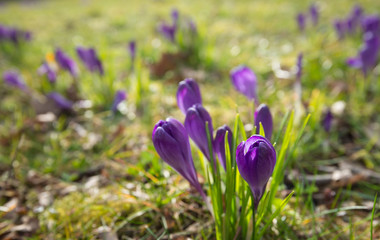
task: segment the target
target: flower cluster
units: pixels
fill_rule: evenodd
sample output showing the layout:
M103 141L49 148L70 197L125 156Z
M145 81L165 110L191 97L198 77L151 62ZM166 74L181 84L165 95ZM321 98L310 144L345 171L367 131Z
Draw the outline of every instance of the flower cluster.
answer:
M232 153L232 143L233 135L231 130L226 124L217 129L215 137L213 137L213 126L211 117L207 110L202 106L202 99L198 84L192 79L186 79L179 84L177 95L177 103L181 111L186 115L185 120L183 125L177 120L170 118L165 121L160 121L155 125L152 136L153 143L157 152L163 160L171 166L194 186L202 195L204 194L197 179L193 161L191 154L189 140L189 136L211 164L215 171L218 167L214 157L214 153L219 160L220 165L226 170L227 166L232 166L226 164L226 156L227 152ZM267 138L259 135L254 135L245 142L242 142L236 150L236 162L241 175L251 187L256 208L264 192L266 184L273 171L276 160L276 152L269 140L271 138L273 125L272 118L269 109L266 105L260 105L256 112L255 123L256 127L261 124L264 128ZM256 98L255 91L256 78L252 79L253 72L244 66L233 70L232 76L235 87L247 95L251 99ZM250 87L252 90L246 91L243 87ZM229 145L229 152L224 148ZM227 138L228 144L225 143Z
M15 44L18 44L23 41L30 41L32 37L32 36L31 32L27 31L24 31L16 28L3 25L0 24L0 44L2 41L6 41L11 42Z
M315 26L318 24L319 20L319 11L318 7L314 4L311 4L308 11L309 12L303 13L302 12L297 14L296 19L298 26L298 27L301 32L305 30L306 26L307 19L310 18L311 21L314 26Z

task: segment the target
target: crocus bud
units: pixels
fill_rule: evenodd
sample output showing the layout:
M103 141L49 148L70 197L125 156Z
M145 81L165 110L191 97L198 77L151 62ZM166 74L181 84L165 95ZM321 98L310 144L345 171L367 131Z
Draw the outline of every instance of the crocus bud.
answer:
M253 71L249 68L245 66L238 66L231 70L230 75L233 84L237 91L241 92L243 94L250 100L255 100L255 102L258 102L257 95L257 80L256 76Z
M346 25L345 21L337 19L334 22L334 27L339 40L341 40L345 37L346 31Z
M177 25L179 17L179 14L178 9L172 9L171 13L171 17L174 24Z
M260 132L260 121L263 128L265 134L265 137L269 140L271 140L272 133L273 127L273 122L271 113L267 105L263 104L261 104L257 109L255 112L255 121L256 133L259 134Z
M301 13L299 13L296 18L297 20L298 27L301 32L305 30L306 21L306 17L305 14Z
M21 90L27 90L27 87L23 79L20 74L14 71L7 71L3 73L3 79L5 83L9 85L17 88Z
M215 138L213 142L213 149L214 151L217 155L220 163L226 171L226 160L225 141L225 136L228 131L228 136L227 136L230 149L230 153L232 150L232 132L230 128L226 125L223 126L217 129Z
M127 93L125 91L121 90L120 90L116 92L114 100L112 107L113 108L111 108L114 113L117 111L117 108L121 102L123 102L127 97Z
M299 81L301 80L302 73L303 59L303 55L304 54L300 53L297 58L296 69L296 80Z
M88 48L78 47L77 46L76 51L79 57L82 61L88 70L92 72L97 72L101 75L104 75L104 70L101 62L94 48Z
M192 107L195 104L202 104L202 100L200 90L198 85L196 81L192 79L185 79L179 83L179 86L177 92L177 104L180 109L183 113L184 114L186 114L188 108Z
M207 134L206 129L206 122L208 122L208 129L210 137L212 140L213 132L212 120L206 109L200 104L196 104L191 107L187 110L186 116L184 124L187 132L191 138L206 157L210 162L210 154L209 150Z
M60 94L56 92L52 92L48 94L47 97L55 102L57 106L63 110L71 110L73 105L73 102L67 99Z
M60 49L56 49L55 54L55 58L60 67L65 70L70 72L70 73L73 77L77 77L79 72L76 63L67 55Z
M274 148L270 142L265 138L259 135L253 135L246 141L241 142L238 146L236 152L236 162L240 173L242 177L249 185L253 194L255 208L257 208L259 202L263 195L265 191L266 185L273 172L276 162L276 152Z
M313 22L313 25L317 25L318 24L319 16L319 12L317 6L314 4L312 4L309 9L310 14L312 22Z
M177 26L174 24L170 25L164 22L163 22L158 26L158 30L164 37L172 42L175 42L175 35L177 30Z
M131 58L131 62L134 62L136 55L136 41L130 41L128 44L128 50Z
M178 120L169 117L166 121L160 120L155 126L152 134L152 138L155 149L162 159L186 179L193 186L199 191L201 195L205 198L205 195L198 180L191 153L190 145L188 136L184 127Z
M325 131L328 132L330 131L332 123L333 117L333 115L329 108L322 120L322 125Z

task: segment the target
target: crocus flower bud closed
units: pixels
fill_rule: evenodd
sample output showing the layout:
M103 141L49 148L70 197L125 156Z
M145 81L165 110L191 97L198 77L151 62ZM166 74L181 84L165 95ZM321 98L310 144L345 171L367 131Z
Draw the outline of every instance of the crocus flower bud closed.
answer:
M226 160L225 141L225 136L228 131L228 136L227 136L230 149L230 153L232 150L232 132L230 128L226 125L223 126L217 129L215 138L213 143L214 151L217 155L220 163L226 171Z
M136 41L130 41L128 44L128 50L131 58L131 62L134 62L136 55Z
M180 109L183 113L184 114L186 114L188 108L189 108L196 104L202 104L202 100L200 90L198 85L196 81L192 79L185 79L179 83L179 86L177 92L177 104Z
M9 85L17 88L21 90L26 90L27 88L27 87L24 81L21 76L17 72L13 71L8 71L3 73L3 79L5 83Z
M186 116L184 124L187 132L192 139L205 156L210 162L210 154L209 150L207 134L206 129L206 122L208 122L208 128L209 134L212 140L213 132L212 120L206 109L200 104L196 104L191 107L187 110Z
M245 95L249 100L253 100L258 101L257 96L257 80L256 76L253 71L249 68L245 66L238 66L231 70L230 75L233 84L237 91L238 91Z
M346 31L346 23L342 20L336 19L334 22L334 27L339 40L341 40L345 37Z
M276 152L274 148L270 142L265 138L259 135L253 135L246 141L241 142L238 146L236 152L236 162L240 173L242 177L249 185L253 194L255 208L257 208L259 202L263 195L265 191L266 185L273 172L276 162Z
M319 12L317 6L314 4L312 4L309 9L310 14L312 22L313 22L313 25L317 25L318 24L319 16Z
M164 22L163 22L158 26L158 30L164 37L172 42L175 42L175 37L177 29L177 26L174 24L170 25Z
M271 113L267 105L263 104L261 104L257 109L255 113L255 121L256 133L259 134L260 130L260 121L263 128L265 134L265 137L269 140L271 139L273 128L273 122Z
M100 75L104 75L104 70L101 62L94 48L89 48L77 47L76 50L79 57L82 61L88 70L92 72L98 72Z
M301 13L299 13L296 18L297 20L298 27L301 32L305 30L306 21L306 17L305 14Z
M117 111L117 106L118 108L119 104L125 100L126 100L127 97L127 93L126 92L122 90L118 90L115 95L114 101L112 107L113 108L111 108L114 113Z
M202 197L206 197L202 189L198 180L192 157L191 152L188 136L184 127L178 120L169 117L166 121L160 120L155 126L152 134L152 138L154 146L157 152L163 160L173 168L187 180L192 185L201 193Z
M71 110L73 105L73 102L67 99L60 94L56 92L52 92L48 94L47 97L55 102L57 106L63 110Z
M297 67L296 72L296 80L299 81L301 80L302 73L303 59L303 55L304 54L300 53L297 58L296 69Z
M70 72L70 73L73 77L77 77L78 75L78 68L75 62L67 55L61 50L59 49L58 48L55 52L55 58L60 67L65 70Z
M329 109L322 120L322 125L325 131L328 132L330 131L332 123L333 118L333 114L332 113Z

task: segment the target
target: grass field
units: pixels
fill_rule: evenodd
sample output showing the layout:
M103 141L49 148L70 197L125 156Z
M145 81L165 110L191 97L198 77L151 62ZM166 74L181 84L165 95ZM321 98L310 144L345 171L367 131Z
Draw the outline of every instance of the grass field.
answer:
M304 32L298 30L296 17L299 12L307 12L312 2L283 0L188 1L144 0L138 1L64 0L58 1L0 1L0 24L32 32L32 40L17 45L0 40L0 73L10 70L18 70L30 90L26 92L0 82L0 238L9 239L25 238L32 239L215 239L217 235L213 218L198 193L157 154L152 142L153 127L161 119L171 116L183 122L185 118L176 105L177 83L188 77L194 78L200 86L204 106L212 116L214 129L225 124L233 128L237 111L244 125L243 134L252 135L253 105L234 88L229 77L231 69L242 64L249 66L257 75L259 101L268 105L273 116L276 151L287 144L284 123L289 121L289 149L285 154L284 175L275 194L274 208L294 190L293 195L279 215L269 222L261 239L380 239L380 219L379 204L375 197L380 190L380 81L379 55L376 66L365 77L359 69L350 68L346 63L347 58L355 56L362 45L362 32L357 32L339 41L333 25L334 20L348 15L355 4L360 4L366 15L380 14L380 1L316 1L321 16L318 25L314 26L308 21ZM79 68L79 77L75 79L66 71L59 70L55 84L51 84L36 72L42 63L51 59L56 48L60 48L76 61ZM177 45L162 37L156 28L161 21L169 21L172 9L177 9L184 26L192 19L197 28L195 38L188 38L188 31L177 35ZM74 49L79 46L94 47L103 63L104 76L89 72L79 59ZM73 111L61 111L44 96L54 90L75 103ZM207 177L200 171L202 155L192 142L192 152L199 179L204 188L208 187ZM295 78L297 55L303 52L302 91L299 95ZM115 114L110 110L117 90L125 90L128 96ZM325 131L322 123L328 108L333 114L331 130ZM137 56L133 64L127 46L132 39L137 43ZM301 128L309 113L309 118L303 134ZM258 229L264 229L264 220Z

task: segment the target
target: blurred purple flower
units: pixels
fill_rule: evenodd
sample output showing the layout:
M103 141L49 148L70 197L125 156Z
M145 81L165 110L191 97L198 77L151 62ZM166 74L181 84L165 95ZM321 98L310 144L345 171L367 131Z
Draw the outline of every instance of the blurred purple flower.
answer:
M171 13L171 17L174 25L177 25L178 24L179 14L178 10L176 9L172 9Z
M344 39L346 32L346 25L345 21L337 19L334 22L334 27L339 40L340 40Z
M366 76L371 69L376 66L378 59L379 52L380 46L380 37L375 35L370 32L365 34L364 39L364 44L361 48L357 56L352 58L347 59L347 64L352 67L355 68L361 68L362 72Z
M205 108L201 104L197 104L190 107L187 111L186 116L184 124L187 132L192 139L209 161L211 161L211 155L209 151L208 141L206 129L206 122L208 122L208 128L209 134L212 140L213 134L213 129L212 120L209 114Z
M330 131L332 123L333 117L333 115L329 108L325 115L322 121L322 125L325 131L328 132Z
M296 18L297 20L298 27L301 32L305 30L306 18L305 14L301 13L299 13Z
M55 52L55 59L61 68L65 70L70 72L70 73L73 77L77 77L79 72L78 69L78 68L74 60L72 59L62 51L62 50L58 48Z
M237 91L238 91L243 94L250 100L255 100L256 104L258 102L257 93L257 81L256 76L253 71L249 68L245 66L240 66L233 68L230 73L230 76L233 84Z
M251 189L254 199L254 203L256 209L264 193L267 183L273 172L276 162L276 152L274 148L270 142L265 138L259 135L252 135L245 143L244 141L239 144L236 151L236 162L240 173L242 177L249 185Z
M354 33L355 32L358 25L360 24L363 13L363 11L361 7L359 5L355 5L352 9L352 10L349 16L348 15L347 24L347 29L350 33Z
M90 48L78 47L76 49L77 54L89 71L93 72L97 72L101 75L104 75L104 70L101 62L94 48Z
M270 142L271 138L273 129L273 121L271 113L267 105L263 104L260 104L260 105L255 112L254 125L255 123L256 130L256 134L259 134L260 132L260 122L262 124L266 139L267 138Z
M27 90L27 87L23 79L19 73L15 71L7 71L3 73L3 79L5 83L9 85L17 88L21 90Z
M128 44L128 50L131 58L131 62L133 63L135 59L136 55L136 41L130 41Z
M214 151L217 155L220 163L226 171L226 159L225 142L225 138L226 132L228 132L228 136L227 136L230 149L230 153L232 150L232 132L230 128L226 125L223 126L217 129L215 138L213 142L213 145Z
M164 37L172 42L175 42L175 36L177 29L176 24L170 25L165 22L163 22L158 26L158 30Z
M313 25L317 25L319 20L319 11L315 3L314 3L310 6L309 10L312 22L313 22Z
M60 107L63 110L71 110L73 105L73 102L67 99L60 94L56 92L52 92L48 94L47 97L55 102L59 108Z
M364 33L368 33L369 32L373 34L374 35L380 35L380 17L377 15L373 15L371 16L367 16L363 17L362 22L362 28Z
M300 81L302 76L303 62L303 53L299 53L297 58L296 71L296 77L297 81L301 82Z
M118 90L115 95L114 101L111 109L114 113L118 110L117 109L118 105L125 100L126 100L127 97L127 93L126 92L122 90Z
M195 187L204 199L207 199L198 180L191 153L190 145L188 136L184 127L180 122L173 118L169 118L165 121L161 120L155 125L152 135L153 144L157 152L161 158L188 181L194 187Z
M15 44L17 44L22 41L30 41L31 39L31 32L25 31L15 28L2 25L0 25L0 41L10 41L14 43Z
M202 99L199 87L196 81L192 79L189 78L182 81L179 84L177 92L177 104L180 110L186 115L188 108L192 107L195 104L202 104Z
M57 78L56 72L50 67L48 63L44 62L39 68L37 72L38 72L39 75L46 75L50 83L55 83Z

